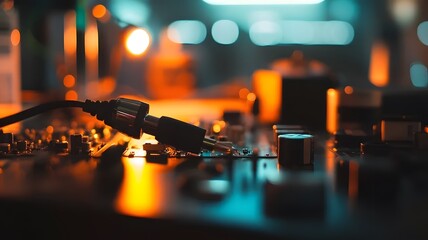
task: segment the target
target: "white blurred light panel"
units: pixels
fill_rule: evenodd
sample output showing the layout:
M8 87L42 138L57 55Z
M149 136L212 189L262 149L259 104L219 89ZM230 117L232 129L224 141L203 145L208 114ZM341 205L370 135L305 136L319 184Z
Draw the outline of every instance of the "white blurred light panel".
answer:
M255 44L261 46L267 46L280 44L282 39L282 31L281 27L277 22L267 21L261 21L254 23L250 28L249 33L251 41Z
M273 22L261 21L261 22L254 23L250 29L250 37L254 44L263 46L283 44L314 45L347 45L351 43L355 34L352 25L343 21L289 21Z
M212 5L277 5L298 4L303 4L301 5L308 4L317 4L322 2L325 0L204 0L204 2L205 2Z
M207 31L205 26L202 22L195 20L181 20L173 22L169 26L167 32L168 38L172 41L177 43L188 44L198 44L204 41L206 37Z
M427 87L428 85L428 71L427 67L423 64L419 63L413 63L410 68L410 75L412 84L416 87Z
M233 44L238 39L239 35L239 29L238 25L234 22L230 20L219 20L213 24L211 31L213 39L217 42L217 43L226 45L231 44Z
M421 23L418 25L417 31L417 34L419 39L423 44L428 46L428 21L425 21Z

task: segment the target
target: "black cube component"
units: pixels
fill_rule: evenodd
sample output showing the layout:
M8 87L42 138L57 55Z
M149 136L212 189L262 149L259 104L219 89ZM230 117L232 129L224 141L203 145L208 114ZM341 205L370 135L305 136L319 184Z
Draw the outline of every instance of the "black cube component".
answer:
M223 116L223 120L229 124L232 125L241 125L242 123L242 113L238 111L224 111Z
M360 148L360 144L373 140L374 136L372 134L368 134L366 131L362 130L343 129L338 131L334 134L334 143L336 148L351 148L358 149Z
M17 143L17 151L20 152L25 152L27 149L27 141L23 140L19 141Z
M293 169L306 166L312 166L314 157L314 137L309 134L285 134L278 136L278 163L286 169Z
M82 134L73 134L71 135L70 136L70 154L77 154L81 152L82 146Z
M324 131L326 128L326 114L327 90L330 88L334 88L338 86L338 82L334 79L327 75L325 76L311 76L299 78L284 77L282 81L282 103L280 119L280 124L301 124L307 126L309 130L320 131Z
M206 130L190 124L171 118L162 116L164 117L159 118L158 126L156 135L156 139L161 143L173 146L181 150L190 152L195 153L199 153L201 150L206 131Z
M3 133L3 131L0 131L0 143L7 143L12 144L14 141L14 137L13 133Z

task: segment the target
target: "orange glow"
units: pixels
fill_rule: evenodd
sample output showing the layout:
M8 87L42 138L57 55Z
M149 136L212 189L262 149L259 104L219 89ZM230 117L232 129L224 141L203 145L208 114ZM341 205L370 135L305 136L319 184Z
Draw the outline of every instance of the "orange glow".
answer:
M104 95L109 95L115 90L116 86L116 82L114 78L110 77L106 77L100 81L100 89Z
M20 42L20 31L17 29L13 29L11 33L11 44L14 46L18 46Z
M358 195L358 174L359 168L358 163L357 163L354 161L349 161L349 175L348 190L348 194L351 200L355 200Z
M72 90L70 90L66 92L65 96L65 100L76 100L78 99L78 95L76 91Z
M99 5L94 6L92 10L92 14L95 18L100 19L107 15L107 10L105 6L101 4L97 4Z
M46 128L46 132L50 134L51 134L55 131L54 130L53 126L49 126Z
M425 133L428 133L428 127L427 125L424 129Z
M334 174L334 170L335 164L334 166L335 156L336 156L334 152L329 149L333 146L334 146L333 140L329 140L326 142L325 155L325 168L326 172L329 176L333 176Z
M7 10L11 10L14 6L14 0L3 0L1 4L3 9L7 11Z
M387 85L389 81L389 61L390 55L388 47L384 43L380 42L375 42L372 47L371 54L371 59L369 72L369 76L370 82L374 85L378 87L383 87Z
M281 101L282 77L278 72L269 70L258 70L253 73L253 89L259 100L260 111L259 118L260 123L271 123L278 122L281 110Z
M133 216L153 217L161 214L164 204L170 203L170 197L167 196L168 190L168 186L163 177L162 172L167 171L170 167L174 167L178 162L166 165L150 164L146 163L144 158L127 158L123 157L122 161L124 168L124 177L115 202L115 209L120 213Z
M92 60L97 60L98 56L98 30L95 22L91 24L88 21L88 25L87 28L85 32L85 55L87 59Z
M339 95L337 90L333 89L328 89L327 92L327 121L326 125L327 131L331 134L335 133L337 131L338 123L338 117L337 113L339 98L338 94Z
M66 58L76 54L77 44L76 20L76 15L75 11L70 11L65 14L64 19L64 51L66 55Z
M212 131L215 133L220 133L221 129L221 126L218 124L214 124L212 127Z
M248 101L254 102L256 99L256 94L254 93L250 93L252 92L248 93L246 98L247 98Z
M144 29L140 28L137 28L130 30L126 38L125 45L128 52L135 56L137 56L141 55L146 52L150 44L151 40L149 33Z
M351 86L347 86L344 88L344 92L349 95L353 93L354 90L353 89Z
M242 99L247 99L247 97L250 92L247 88L243 88L239 90L239 97Z
M70 88L74 87L75 83L75 77L73 75L69 74L65 76L63 80L63 83L65 87Z

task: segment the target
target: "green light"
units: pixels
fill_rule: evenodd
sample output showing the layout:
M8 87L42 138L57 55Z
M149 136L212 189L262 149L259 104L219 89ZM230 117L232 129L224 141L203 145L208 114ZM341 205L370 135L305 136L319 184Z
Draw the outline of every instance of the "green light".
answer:
M317 4L322 2L325 0L204 0L204 2L205 2L212 5L287 5L291 4L296 5Z

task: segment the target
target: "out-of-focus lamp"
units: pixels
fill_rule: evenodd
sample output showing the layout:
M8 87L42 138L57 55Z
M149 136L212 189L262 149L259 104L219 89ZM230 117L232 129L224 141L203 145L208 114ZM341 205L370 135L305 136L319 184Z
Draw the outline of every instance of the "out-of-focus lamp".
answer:
M146 29L140 28L136 28L129 30L129 31L125 38L125 46L127 50L131 55L135 56L139 56L145 53L149 46L151 42L151 38L149 34Z

